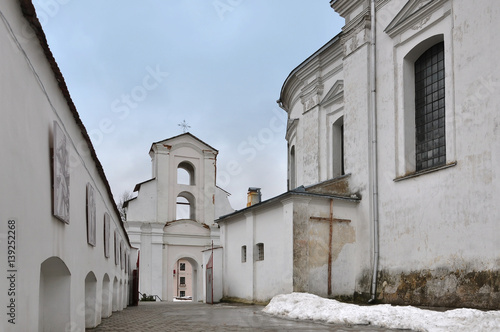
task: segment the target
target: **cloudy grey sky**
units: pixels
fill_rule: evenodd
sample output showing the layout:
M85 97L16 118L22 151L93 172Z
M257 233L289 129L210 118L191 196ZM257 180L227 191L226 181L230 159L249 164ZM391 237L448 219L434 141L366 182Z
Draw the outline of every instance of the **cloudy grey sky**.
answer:
M148 152L152 142L159 141L182 133L181 123L185 120L190 127L189 132L219 150L218 161L218 185L232 194L230 201L236 210L246 205L246 192L249 186L262 187L263 199L267 199L286 191L286 150L285 131L286 113L276 105L283 82L291 71L339 32L344 22L329 6L329 0L143 0L139 1L123 0L34 0L38 16L46 33L49 45L64 76L73 100L90 135L116 199L126 190L132 191L135 184L151 178L151 165Z

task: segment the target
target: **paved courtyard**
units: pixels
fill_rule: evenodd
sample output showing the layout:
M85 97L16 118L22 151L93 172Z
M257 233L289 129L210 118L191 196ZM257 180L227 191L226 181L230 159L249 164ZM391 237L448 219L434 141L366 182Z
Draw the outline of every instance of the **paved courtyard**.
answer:
M157 332L166 331L351 331L403 331L367 326L342 326L304 321L282 319L262 313L263 306L232 304L217 304L213 305L187 302L141 302L138 307L129 307L120 312L116 312L110 317L103 320L97 328L85 330L89 332L117 331L129 331L138 332L153 331Z

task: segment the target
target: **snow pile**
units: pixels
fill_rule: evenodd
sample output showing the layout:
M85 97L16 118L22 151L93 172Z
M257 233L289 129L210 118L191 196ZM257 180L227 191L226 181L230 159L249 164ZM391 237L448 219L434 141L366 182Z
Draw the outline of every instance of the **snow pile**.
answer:
M294 293L275 296L263 310L266 313L296 319L309 319L336 324L353 325L372 325L386 328L401 329L409 329L417 331L430 331L434 332L449 331L483 331L487 332L500 331L500 311L483 311L471 309L457 309L444 312L438 312L407 306L376 305L370 306L361 306L343 303L333 300L322 298L315 295L304 293Z

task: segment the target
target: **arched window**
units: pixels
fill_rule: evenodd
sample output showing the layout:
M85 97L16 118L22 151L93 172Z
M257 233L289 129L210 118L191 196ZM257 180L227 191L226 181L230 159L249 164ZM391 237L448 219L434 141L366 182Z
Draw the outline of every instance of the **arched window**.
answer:
M176 220L183 219L188 219L195 220L195 200L193 195L187 192L183 192L178 195L176 202Z
M344 128L343 115L332 125L332 172L333 178L340 176L345 174L344 167Z
M415 138L416 160L416 171L446 164L445 109L445 77L444 42L440 42L431 47L420 56L415 62Z
M177 184L191 185L195 185L195 172L194 167L191 163L187 162L182 162L178 165L177 172Z

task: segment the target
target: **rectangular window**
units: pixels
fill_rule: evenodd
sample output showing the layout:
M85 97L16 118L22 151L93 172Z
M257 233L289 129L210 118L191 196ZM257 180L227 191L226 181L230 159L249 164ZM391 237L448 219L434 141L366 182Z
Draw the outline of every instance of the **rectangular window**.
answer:
M445 116L445 79L444 56L444 43L440 42L430 48L417 59L415 63L415 107L416 171L418 171L446 164Z
M260 261L264 260L264 244L262 243L258 243L257 246L257 251L256 260Z
M185 271L185 263L180 263L180 271Z
M181 285L185 285L185 277L180 277L180 283Z
M185 291L180 291L180 297L185 297Z
M241 261L242 263L246 262L247 258L247 249L245 245L241 247Z

